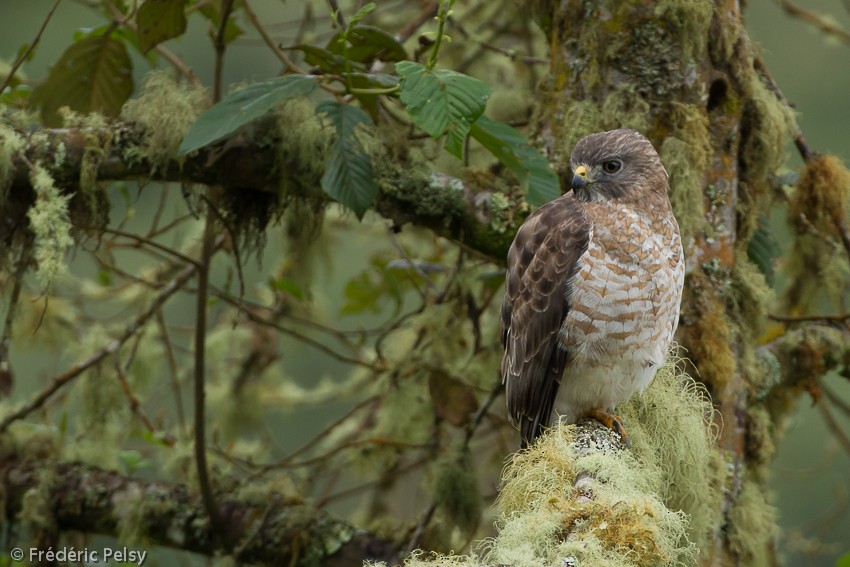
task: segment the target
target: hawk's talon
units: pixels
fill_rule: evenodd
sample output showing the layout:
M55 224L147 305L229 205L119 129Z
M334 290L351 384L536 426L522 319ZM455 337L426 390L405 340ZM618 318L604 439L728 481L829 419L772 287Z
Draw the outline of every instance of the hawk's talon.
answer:
M624 426L621 417L611 413L600 407L598 408L594 408L588 415L588 417L592 418L613 431L619 435L621 440L621 444L627 447L631 447L631 443Z

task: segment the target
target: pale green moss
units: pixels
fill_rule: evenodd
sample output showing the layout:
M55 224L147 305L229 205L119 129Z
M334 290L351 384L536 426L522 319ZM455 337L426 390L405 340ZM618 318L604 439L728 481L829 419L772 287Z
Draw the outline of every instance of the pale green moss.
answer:
M319 197L322 193L320 187L301 187L302 180L319 180L323 174L327 163L329 149L334 139L334 129L321 116L316 114L314 104L306 98L298 97L283 104L277 114L277 132L279 136L278 149L281 161L280 174L280 191L282 195L300 195L306 197ZM363 140L367 145L367 150L375 147L368 138ZM292 169L291 164L298 164L298 169Z
M33 256L37 263L36 275L43 286L47 289L56 276L65 268L64 257L66 252L74 243L71 234L71 227L68 208L69 196L62 195L45 168L36 164L30 176L31 183L36 194L36 200L27 213L31 229L35 237Z
M748 334L750 338L757 338L764 330L767 319L768 307L774 299L773 289L769 286L764 275L747 257L746 253L740 252L736 255L737 260L731 272L731 284L728 295L730 301L739 315L742 330Z
M655 14L665 22L682 47L683 52L686 57L692 57L704 51L708 38L708 29L714 10L713 2L706 0L660 0L656 5Z
M171 72L160 70L149 74L143 83L139 97L127 101L121 111L122 120L140 123L144 128L144 136L140 150L142 155L151 163L152 173L167 167L170 161L176 159L179 146L184 137L206 106L207 98L204 90L180 85Z
M48 465L40 470L37 474L37 484L26 491L22 498L21 510L16 518L19 522L33 530L42 531L50 531L56 528L52 493L57 487L58 481L55 470Z
M762 487L754 479L746 478L729 514L728 539L730 550L737 555L741 564L754 567L774 565L776 538L778 533L776 509L768 503Z
M458 527L467 537L473 533L478 526L482 512L481 498L476 475L476 471L467 448L459 446L448 452L445 458L439 459L434 462L432 488L433 500L439 507L438 511L448 520L439 524L448 527Z
M660 156L669 176L670 190L670 200L683 235L687 237L697 236L706 228L703 186L705 173L709 166L712 153L711 143L708 132L708 121L703 111L694 105L684 105L676 104L674 108L671 122L674 127L673 134L664 139L659 149Z
M688 143L670 135L663 141L659 150L660 157L669 175L670 191L670 201L684 237L693 237L699 234L705 226L705 208L702 190L702 175L695 168L691 161L691 151Z
M776 435L773 419L768 410L761 404L750 406L747 412L747 427L746 431L747 453L754 463L758 465L765 465L772 461L776 451L775 439Z
M677 370L677 360L671 360L657 375L652 385L644 395L635 397L621 410L636 458L646 465L652 464L661 474L660 494L667 508L684 511L689 517L689 532L691 540L699 547L705 547L719 528L722 493L722 471L715 468L714 443L716 434L715 413L705 386Z
M5 199L6 191L11 184L11 177L14 157L26 147L26 140L12 128L4 124L0 123L0 199Z
M116 492L111 498L117 521L117 537L119 542L124 545L145 545L147 538L147 533L150 527L147 510L147 500L143 489L137 485L128 484L126 489Z

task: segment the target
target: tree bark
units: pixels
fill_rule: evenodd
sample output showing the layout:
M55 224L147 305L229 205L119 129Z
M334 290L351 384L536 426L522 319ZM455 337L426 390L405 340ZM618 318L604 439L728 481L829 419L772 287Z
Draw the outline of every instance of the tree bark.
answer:
M217 553L229 553L240 563L263 563L273 565L318 565L348 567L370 560L396 563L399 551L395 544L362 531L303 502L287 500L271 493L265 502L244 502L223 493L219 495L219 512L227 539L221 543L214 532L198 495L179 484L138 479L80 464L57 464L48 460L22 459L11 457L0 464L6 518L18 518L28 494L38 492L52 518L54 529L116 536L131 523L132 535L142 542L181 549L211 556Z

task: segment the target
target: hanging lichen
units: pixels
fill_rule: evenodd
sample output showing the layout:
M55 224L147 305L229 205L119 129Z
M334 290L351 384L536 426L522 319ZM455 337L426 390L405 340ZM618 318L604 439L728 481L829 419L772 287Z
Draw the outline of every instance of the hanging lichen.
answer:
M27 213L31 229L35 236L34 245L34 258L37 264L36 276L46 289L65 266L65 253L74 243L71 234L71 226L68 208L69 196L61 194L47 170L39 165L35 165L30 176L31 183L36 195L36 200Z

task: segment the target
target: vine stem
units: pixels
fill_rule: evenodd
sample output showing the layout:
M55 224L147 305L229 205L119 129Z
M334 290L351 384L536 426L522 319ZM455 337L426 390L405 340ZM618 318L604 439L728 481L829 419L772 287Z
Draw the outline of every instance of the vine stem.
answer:
M212 205L207 203L201 255L197 271L196 314L194 340L194 452L199 486L205 511L209 518L213 533L217 535L223 544L224 538L223 522L218 510L210 479L206 453L205 414L205 361L210 264L215 246L215 215ZM215 65L214 104L221 99L224 56L226 51L225 35L228 21L233 5L233 0L223 0L221 18L215 39L216 61Z
M438 30L434 45L427 65L428 69L433 69L436 65L437 59L444 33L446 23L448 19L449 13L454 3L454 0L441 0L440 6L437 17L438 21Z

